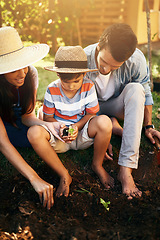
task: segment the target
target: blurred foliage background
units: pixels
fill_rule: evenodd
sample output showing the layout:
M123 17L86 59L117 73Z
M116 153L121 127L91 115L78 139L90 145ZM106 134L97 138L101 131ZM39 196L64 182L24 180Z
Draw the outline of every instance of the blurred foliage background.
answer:
M84 8L88 9L87 6L89 5L91 11L96 5L96 0L31 0L0 0L0 26L11 26L16 28L21 36L22 40L29 45L33 43L47 43L50 47L50 53L53 57L59 46L64 45L76 45L78 44L83 45L78 37L78 19L81 18ZM160 50L158 53L156 50L156 54L152 54L152 63L153 61L152 72L154 80L160 81ZM97 27L100 28L100 24L97 21ZM97 33L97 28L93 31ZM142 48L141 50L145 53L147 47L144 52ZM95 42L98 40L94 38ZM117 5L119 2L117 0ZM89 23L92 25L92 22ZM144 55L147 57L147 54Z
M73 45L73 41L76 44L78 41L76 33L75 35L76 23L76 19L78 18L81 9L80 6L85 5L86 0L68 0L70 1L62 0L2 0L0 2L0 26L11 26L17 28L22 37L22 40L27 41L46 43L50 45L52 52L55 53L58 46L65 44L66 45ZM90 0L91 2L94 0Z

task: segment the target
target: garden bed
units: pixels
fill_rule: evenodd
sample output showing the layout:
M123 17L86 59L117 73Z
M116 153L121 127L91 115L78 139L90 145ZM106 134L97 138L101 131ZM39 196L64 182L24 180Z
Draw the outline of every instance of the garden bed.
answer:
M20 174L15 173L5 177L3 173L0 176L0 240L12 239L63 240L95 240L99 239L107 240L111 239L118 240L156 240L160 239L160 230L159 226L160 220L160 168L158 167L156 158L157 150L153 147L144 151L140 148L140 153L139 168L133 174L139 189L143 191L143 195L141 199L127 200L125 196L121 194L121 186L117 179L118 167L117 162L118 152L114 147L114 161L104 162L104 168L115 178L115 188L112 190L105 190L95 175L90 168L90 161L92 157L93 149L92 147L87 150L77 152L71 151L65 154L65 166L67 167L73 179L70 190L70 194L68 198L62 197L58 198L54 197L55 203L53 207L50 211L42 207L36 193L31 187L28 181L23 178ZM35 169L43 179L53 184L55 188L58 186L59 179L46 164L41 162ZM30 150L28 158L31 164L37 157L33 150ZM106 203L111 202L108 206L109 212L100 202L101 197ZM86 165L83 162L84 155L90 159ZM77 162L77 156L79 156L79 160ZM64 155L59 154L60 158Z

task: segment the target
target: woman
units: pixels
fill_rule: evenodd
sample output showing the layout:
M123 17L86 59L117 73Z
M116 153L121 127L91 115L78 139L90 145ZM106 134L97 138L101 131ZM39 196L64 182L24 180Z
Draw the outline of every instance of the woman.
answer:
M53 197L53 186L40 178L37 174L26 162L18 152L15 147L19 146L22 147L26 147L30 146L27 136L27 132L29 127L36 124L37 125L42 124L48 126L53 133L55 129L52 123L44 122L36 118L34 110L36 99L36 93L38 85L38 78L36 69L31 64L43 58L48 53L49 49L48 45L44 44L39 44L28 47L24 47L17 31L11 27L2 27L0 30L0 150L10 163L24 176L29 180L35 190L39 195L41 201L44 207L51 208L54 202Z

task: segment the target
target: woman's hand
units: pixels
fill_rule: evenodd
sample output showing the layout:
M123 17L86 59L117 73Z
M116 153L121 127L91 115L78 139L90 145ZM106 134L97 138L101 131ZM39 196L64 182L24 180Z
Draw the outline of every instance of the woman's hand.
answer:
M30 181L30 182L35 190L39 195L40 201L43 205L45 208L47 205L47 209L50 210L50 209L53 205L54 204L53 193L53 185L50 184L46 182L38 176L35 177L35 178Z

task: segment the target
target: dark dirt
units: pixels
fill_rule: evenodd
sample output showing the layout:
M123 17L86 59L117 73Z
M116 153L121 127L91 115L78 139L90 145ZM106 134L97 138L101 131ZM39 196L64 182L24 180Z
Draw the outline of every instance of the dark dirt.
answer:
M96 239L105 240L160 240L160 168L158 167L156 157L157 151L155 147L145 150L140 149L139 169L133 172L134 177L139 189L143 191L143 195L141 199L133 199L129 201L121 192L121 186L117 179L118 167L117 163L118 151L114 150L114 161L104 162L104 168L115 178L115 188L112 190L105 190L98 179L90 169L90 164L85 165L82 160L81 164L74 160L78 157L83 160L85 154L92 158L93 147L89 149L75 154L74 150L66 153L65 165L68 169L73 179L70 190L70 194L68 198L62 197L58 198L54 197L55 203L53 207L50 211L42 207L39 201L37 193L31 187L28 181L19 174L15 174L9 177L0 176L0 239L25 239L48 240L98 240ZM42 164L35 169L42 178L53 184L55 188L58 186L59 179L46 164ZM107 202L110 201L109 210L108 212L100 202L100 197ZM33 160L35 154L34 151L29 158L30 164ZM82 188L90 192L77 192Z

